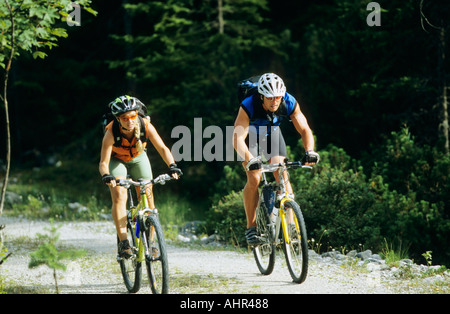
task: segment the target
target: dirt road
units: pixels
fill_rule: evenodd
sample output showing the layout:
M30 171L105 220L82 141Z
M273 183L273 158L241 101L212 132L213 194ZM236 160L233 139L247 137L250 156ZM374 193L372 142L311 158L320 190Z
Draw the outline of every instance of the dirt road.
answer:
M274 273L268 276L263 276L259 274L252 254L233 251L181 248L175 245L169 245L170 293L177 294L202 294L206 293L233 294L341 294L401 293L409 293L408 289L399 290L391 283L385 282L380 276L373 273L357 271L350 268L326 264L317 259L310 260L308 276L305 282L301 285L292 283L282 255L277 257ZM69 294L119 294L127 292L123 283L119 267L116 261L116 238L112 222L67 222L59 229L61 245L84 249L88 252L86 256L69 263L67 272L58 272L60 293ZM54 279L51 270L45 266L34 269L28 269L29 253L37 248L29 244L37 233L46 233L44 227L49 226L49 222L37 222L1 217L0 224L6 224L4 232L5 243L12 255L0 268L7 285L20 287L18 291L35 291L39 293L54 293ZM151 293L147 285L147 277L145 273L143 286L139 294Z

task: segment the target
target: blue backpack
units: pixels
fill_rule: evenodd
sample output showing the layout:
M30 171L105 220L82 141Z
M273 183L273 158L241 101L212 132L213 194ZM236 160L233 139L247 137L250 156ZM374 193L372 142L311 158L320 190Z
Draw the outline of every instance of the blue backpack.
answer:
M239 103L240 103L246 98L257 93L258 93L258 82L261 76L262 75L257 75L259 76L254 76L247 79L241 81L237 84L238 88L237 95Z

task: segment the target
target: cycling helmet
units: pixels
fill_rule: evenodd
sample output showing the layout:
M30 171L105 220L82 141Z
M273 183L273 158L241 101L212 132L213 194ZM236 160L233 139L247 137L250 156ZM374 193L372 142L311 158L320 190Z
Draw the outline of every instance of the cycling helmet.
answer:
M109 104L110 110L111 108L111 112L114 116L118 116L122 114L130 111L137 110L140 108L140 102L137 98L126 95L125 96L121 96L117 98Z
M266 73L262 75L261 76L258 83L258 92L266 97L274 97L285 96L286 90L286 88L282 79L277 75L273 73Z

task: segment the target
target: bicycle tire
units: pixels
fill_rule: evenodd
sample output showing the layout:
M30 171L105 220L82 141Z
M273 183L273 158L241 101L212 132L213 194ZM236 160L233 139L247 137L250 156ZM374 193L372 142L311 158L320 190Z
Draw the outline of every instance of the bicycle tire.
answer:
M149 215L146 220L145 224L146 226L145 235L148 248L150 254L146 258L146 265L151 289L154 294L167 294L169 291L169 269L166 245L162 227L156 215ZM150 237L150 233L153 228L153 238Z
M142 272L142 263L137 260L136 247L137 247L135 234L135 230L132 226L130 220L127 223L127 238L134 253L133 257L127 259L125 258L120 258L119 262L124 282L127 289L130 293L135 293L139 291L141 286ZM117 242L119 243L119 238Z
M274 268L275 263L275 259L276 247L274 243L274 228L271 222L265 206L262 204L259 205L256 211L256 215L257 231L263 243L254 247L253 246L253 251L256 263L259 270L263 275L267 275L271 274Z
M286 214L286 221L288 221L289 213L289 209L292 209L294 217L297 220L297 224L292 227L288 228L289 236L289 244L287 244L283 234L284 241L283 245L283 249L290 274L294 282L299 284L305 281L308 270L308 249L306 228L303 216L299 205L294 201L293 200L285 202L284 206ZM296 226L296 225L298 225L298 230Z

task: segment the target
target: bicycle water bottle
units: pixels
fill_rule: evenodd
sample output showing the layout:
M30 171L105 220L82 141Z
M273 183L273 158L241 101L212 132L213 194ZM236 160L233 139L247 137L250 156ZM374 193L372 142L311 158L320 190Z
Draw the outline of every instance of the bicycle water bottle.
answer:
M266 185L266 186L263 187L262 191L264 202L265 203L269 216L272 212L274 207L275 201L275 193L273 190L271 186Z
M139 224L137 221L135 231L136 238L140 239L139 238L140 232L139 228Z

